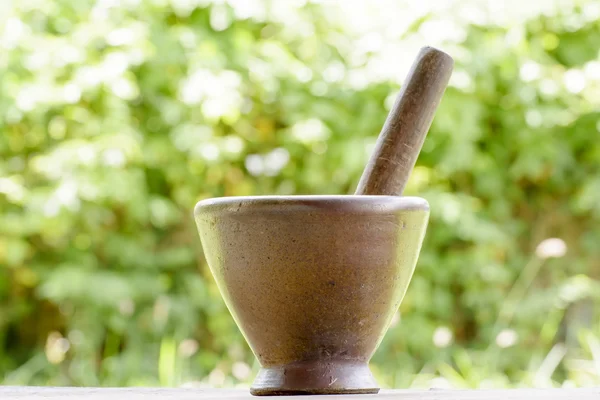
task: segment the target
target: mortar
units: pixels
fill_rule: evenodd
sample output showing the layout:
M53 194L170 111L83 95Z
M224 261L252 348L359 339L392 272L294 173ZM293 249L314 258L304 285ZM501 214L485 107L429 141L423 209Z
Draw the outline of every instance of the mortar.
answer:
M367 365L381 341L404 296L415 268L428 223L429 207L427 201L418 197L400 197L433 118L434 112L448 82L453 63L448 55L432 48L423 48L420 53L381 132L375 149L354 195L320 195L227 197L203 200L196 205L194 213L206 259L227 307L262 367L249 391L255 395L332 394L377 393L379 388Z
M208 263L229 310L263 368L259 373L251 390L253 394L309 393L376 393L378 389L367 364L383 336L408 287L425 233L429 211L427 202L421 198L385 196L267 196L263 197L221 198L202 201L195 207L195 216Z

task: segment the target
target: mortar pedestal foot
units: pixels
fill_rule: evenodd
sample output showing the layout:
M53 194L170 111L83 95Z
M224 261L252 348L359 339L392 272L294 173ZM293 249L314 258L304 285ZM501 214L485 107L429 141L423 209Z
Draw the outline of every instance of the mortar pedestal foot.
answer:
M367 364L345 360L316 360L318 361L299 362L281 366L263 367L259 372L250 390L251 394L257 396L335 394L375 394L379 392L379 388Z

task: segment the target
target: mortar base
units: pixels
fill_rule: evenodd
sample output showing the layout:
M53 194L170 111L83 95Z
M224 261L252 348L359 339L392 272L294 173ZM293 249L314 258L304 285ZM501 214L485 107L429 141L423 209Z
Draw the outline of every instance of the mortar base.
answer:
M333 360L299 362L282 366L266 367L261 368L250 390L251 394L257 396L313 395L340 394L375 394L379 392L379 388L369 368L367 363L350 362L346 360L337 361Z

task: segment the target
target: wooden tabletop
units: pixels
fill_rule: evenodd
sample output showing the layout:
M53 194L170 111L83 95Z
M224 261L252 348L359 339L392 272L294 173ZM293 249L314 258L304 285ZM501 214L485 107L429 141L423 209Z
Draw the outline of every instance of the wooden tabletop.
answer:
M250 395L248 391L243 389L179 389L157 388L62 388L40 387L0 387L0 400L27 400L58 399L72 400L76 399L87 400L98 400L102 399L117 400L194 400L219 399L224 400L261 399ZM392 399L399 400L532 400L536 399L553 400L600 400L600 387L593 389L526 389L492 390L383 390L376 395L309 396L311 399L328 400L388 400ZM298 396L298 400L305 400L308 396Z

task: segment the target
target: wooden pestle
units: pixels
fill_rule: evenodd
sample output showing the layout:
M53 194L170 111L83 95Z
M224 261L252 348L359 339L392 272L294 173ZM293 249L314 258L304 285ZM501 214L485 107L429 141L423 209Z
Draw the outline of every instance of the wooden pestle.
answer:
M378 139L373 153L360 179L355 195L390 195L401 196L420 152L426 135L431 125L437 108L448 84L453 69L454 61L448 54L431 47L424 47L420 51L412 66L397 98L386 120Z

